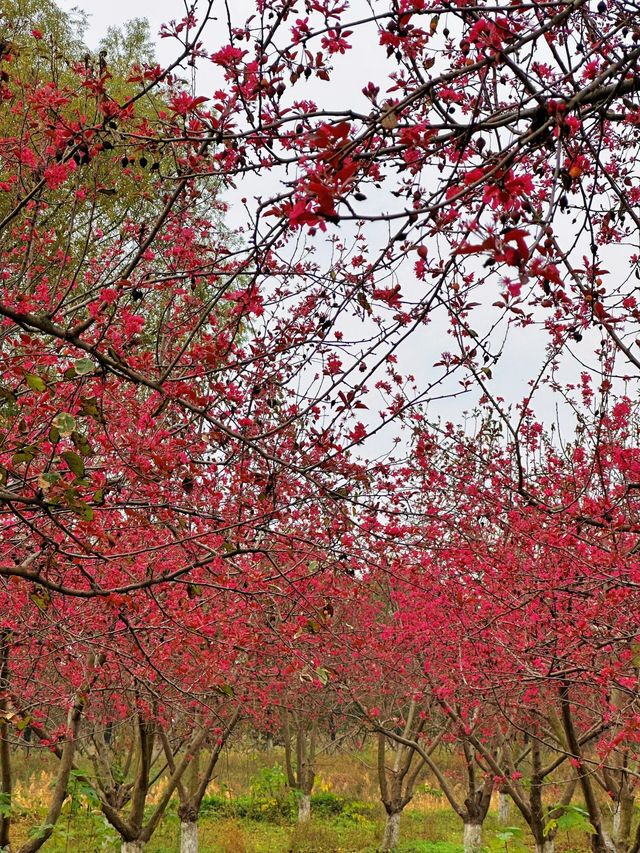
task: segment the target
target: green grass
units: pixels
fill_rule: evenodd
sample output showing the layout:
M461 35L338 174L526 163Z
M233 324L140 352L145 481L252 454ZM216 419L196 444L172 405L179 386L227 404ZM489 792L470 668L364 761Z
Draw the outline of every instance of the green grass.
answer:
M316 791L312 798L312 821L305 827L296 826L297 805L295 796L287 787L278 753L265 754L253 749L226 755L217 779L203 805L199 831L201 853L375 853L383 834L385 815L378 794L373 761L362 759L362 755L341 754L327 757L318 773ZM462 853L462 823L438 791L425 783L401 818L401 841L396 853ZM51 839L44 846L45 853L111 853L120 849L117 836L81 785L76 787L76 796L65 804L63 813ZM45 756L35 755L34 760L19 767L19 794L14 803L14 846L26 839L30 828L44 820L56 763ZM530 853L535 849L528 830L512 806L512 831L499 826L495 812L490 813L485 824L484 839L487 853ZM147 847L145 853L176 853L179 849L179 823L174 802ZM556 839L556 853L584 853L590 848L584 829L577 819L566 820Z
M341 812L314 817L307 826L298 827L293 818L260 819L207 814L200 821L200 848L203 853L375 853L384 827L383 809L362 802L357 809L351 801ZM401 825L401 841L396 853L462 853L462 823L450 810L443 807L425 811L415 808L404 812ZM100 815L85 808L75 813L63 815L51 839L43 849L52 853L102 853L118 849L117 836ZM523 828L506 843L497 836L500 831L494 815L490 815L485 825L485 842L488 853L525 853L533 850L532 841ZM179 849L179 819L173 810L168 813L146 848L146 853L176 853ZM586 835L573 831L557 837L557 853L584 853L588 848ZM21 833L26 832L26 822Z

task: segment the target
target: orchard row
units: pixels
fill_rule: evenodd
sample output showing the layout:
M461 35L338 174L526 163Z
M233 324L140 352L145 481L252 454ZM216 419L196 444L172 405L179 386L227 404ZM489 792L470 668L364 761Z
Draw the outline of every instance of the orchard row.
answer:
M26 731L59 756L59 773L46 822L18 850L35 852L51 835L72 779L86 771L106 817L130 846L151 836L163 809L144 817L153 757L163 749L170 778L161 806L176 792L191 823L222 745L240 719L266 730L289 726L301 732L291 771L304 813L313 776L313 733L330 715L379 737L381 795L389 816L384 845L394 846L401 812L423 771L432 774L464 825L467 848L478 849L490 795L496 785L516 803L542 853L548 853L574 794L587 809L593 853L639 853L630 827L638 743L640 415L638 411L638 126L640 122L637 10L627 2L482 2L261 0L246 18L216 0L196 4L160 30L174 57L160 65L142 22L110 30L96 52L86 49L82 24L48 3L5 3L0 48L0 779L0 848L11 841L12 741ZM111 752L119 731L135 732L135 776L115 770ZM458 750L469 772L463 797L438 763L442 747ZM182 781L196 754L208 754L195 789ZM564 780L560 803L542 797L550 778ZM615 805L615 830L604 819L601 787Z

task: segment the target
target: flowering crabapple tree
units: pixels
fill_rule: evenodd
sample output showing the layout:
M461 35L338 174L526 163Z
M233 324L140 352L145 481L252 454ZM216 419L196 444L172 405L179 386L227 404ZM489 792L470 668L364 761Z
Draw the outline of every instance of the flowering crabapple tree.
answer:
M340 675L347 659L342 631L352 609L360 606L362 592L354 581L354 575L363 573L365 564L359 557L349 558L332 547L332 537L328 537L324 550L301 541L287 553L283 548L278 555L281 578L269 585L270 602L260 610L254 610L250 628L262 635L260 669L254 673L253 695L242 708L257 729L271 733L277 732L284 747L284 764L288 786L296 795L298 803L298 822L307 823L311 816L311 797L321 756L350 734L350 720L344 720ZM339 544L344 547L349 534L343 533ZM344 723L339 734L336 730L336 720Z
M375 615L368 611L365 623L373 628L362 660L344 670L344 681L367 725L377 735L378 777L382 801L388 814L381 849L392 850L398 845L401 813L413 797L418 783L428 774L432 776L453 809L463 822L465 853L478 853L482 848L482 826L490 805L495 781L494 769L486 765L470 738L481 731L484 737L495 739L496 720L500 711L488 700L481 705L472 703L467 684L466 694L458 689L458 662L449 655L448 642L455 644L459 626L450 624L456 603L447 602L441 574L442 562L438 560L436 572L423 552L418 570L413 572L406 569L411 554L409 549L387 564L386 589L373 594L379 605ZM452 693L451 684L455 685L458 717L452 713L445 698ZM457 756L452 778L446 769L452 752ZM462 783L459 775L461 766L464 770Z
M206 738L207 730L198 726L179 757L169 746L165 761L171 766L166 785L150 813L145 813L151 788L162 772L163 764L157 765L158 753L155 747L159 727L151 710L138 710L133 719L131 743L127 751L119 737L106 743L104 732L94 729L92 737L92 752L95 780L94 784L99 794L101 808L105 816L122 838L121 853L137 853L142 850L158 825L181 778L185 773ZM120 750L127 758L124 770L133 764L136 770L133 780L119 778L119 762L115 757Z
M0 52L0 244L2 251L0 314L0 596L16 623L7 624L0 667L6 731L10 701L22 721L32 699L24 672L41 672L37 702L56 718L60 774L46 827L60 814L82 718L103 731L113 722L92 708L91 686L122 695L136 724L140 771L126 825L105 776L102 799L126 842L140 844L151 831L143 821L154 743L170 765L174 789L193 752L205 743L212 693L242 710L302 673L318 688L344 689L361 673L352 696L375 708L366 670L388 674L387 696L399 676L422 679L418 700L407 686L381 737L383 799L395 816L427 759L413 748L425 694L466 754L471 794L485 807L491 771L518 803L515 773L523 761L495 757L503 730L478 710L491 697L491 710L512 714L516 697L532 706L528 717L512 716L536 743L526 758L539 782L568 758L588 810L596 853L612 849L594 779L619 779L621 743L635 739L638 429L630 399L612 396L623 375L636 382L640 360L635 352L638 204L636 176L640 41L636 9L622 0L476 3L261 0L246 17L241 5L202 0L161 31L176 52L164 69L142 52L127 71L114 39L95 57L74 37L57 53L50 9L30 24L8 15ZM513 331L536 344L531 391L514 409L492 390L493 372L514 341ZM475 434L428 423L417 402L479 388L483 416ZM545 384L579 418L575 438L550 437L533 415L532 395ZM175 756L171 719L158 709L181 698L194 715L191 751ZM412 438L410 461L389 454L367 464L371 441L388 423ZM572 355L597 365L564 393L556 374ZM411 343L427 341L432 368L425 378L402 364ZM398 750L390 771L406 785L393 794L384 755L394 732ZM357 623L332 616L338 596L357 605ZM562 734L548 739L542 703L555 709ZM380 625L398 638L392 650L369 640ZM194 68L215 81L191 87L182 75ZM344 64L364 50L379 62L353 62L344 86ZM423 651L450 612L431 661ZM10 795L9 762L1 749L3 795ZM449 337L431 352L426 326ZM215 653L220 631L231 638L226 654ZM286 650L288 672L270 657ZM540 848L540 819L529 823ZM590 376L599 374L598 405Z
M313 747L318 723L336 710L345 718L347 726L377 732L381 728L368 722L368 708L373 708L371 716L378 718L382 706L405 734L423 731L427 718L419 712L417 703L406 699L406 684L394 666L399 663L393 649L384 643L382 614L385 600L376 572L376 545L383 551L389 544L382 538L370 537L365 523L359 520L358 528L359 562L339 560L339 569L332 579L329 595L313 620L304 619L292 653L306 663L301 671L299 663L289 674L302 680L302 688L290 686L280 700L285 704L285 751L292 717L297 723L297 774L292 760L290 785L304 789L304 778L299 769L312 770ZM392 749L396 744L383 736L378 743L378 769L381 797L388 815L382 843L383 849L392 850L398 842L400 814L412 797L425 763L412 749ZM309 729L311 737L302 740ZM402 719L408 706L407 719ZM432 749L438 744L435 737Z
M637 793L637 778L636 774L637 762L627 737L623 735L608 761L603 764L601 771L596 778L601 787L606 791L612 802L613 812L612 837L617 850L621 850L625 853L633 846L632 833L632 816ZM615 690L612 695L613 702L621 701L626 705L628 701L628 696L619 696ZM613 740L619 735L615 734Z
M414 745L425 729L426 713L418 711L418 703L414 700L410 700L406 719L401 715L385 720L378 730L377 751L378 782L380 790L380 797L387 814L381 849L387 851L394 850L400 839L400 819L403 810L413 797L416 787L428 764L428 759L439 743L438 737L416 749Z
M294 646L290 643L282 649L289 659L282 670L282 682L274 681L273 700L280 707L281 735L284 748L284 763L289 788L296 793L298 804L298 823L307 823L311 817L311 801L318 765L325 753L349 736L354 727L342 706L341 684L335 684L338 673L334 665L334 652L326 648L329 644L334 650L342 647L340 621L345 618L345 601L334 607L332 599L328 598L315 618L303 623L302 631L310 635L304 643L297 638ZM339 736L335 729L336 719L342 723ZM333 584L331 592L335 594L337 585Z
M302 714L292 715L288 708L284 708L282 715L283 721L282 728L285 756L285 767L287 775L287 781L290 788L298 793L298 823L305 823L309 821L311 816L311 795L315 779L317 743L318 739L318 724L315 719L309 720L304 718Z
M504 327L536 325L543 317L555 347L591 342L585 332L593 324L634 364L624 332L637 313L630 285L610 286L599 255L636 225L631 180L635 140L638 36L631 11L621 2L594 10L585 2L528 4L500 9L404 2L392 7L270 0L244 21L235 7L225 36L208 32L218 7L212 0L162 31L176 46L176 59L164 69L146 63L133 68L125 89L113 82L108 56L70 58L64 75L51 81L39 53L49 35L36 28L3 45L2 96L16 118L16 132L6 137L2 189L4 402L3 500L8 523L16 525L3 571L65 591L99 595L159 580L141 557L131 579L87 577L40 565L45 550L101 563L111 557L105 526L116 504L149 520L174 513L187 517L206 468L215 467L219 490L208 496L211 529L231 488L222 482L240 464L271 498L280 469L326 494L340 482L341 452L363 440L371 427L357 419L372 381L384 398L382 422L398 417L413 400L391 363L403 341L442 311L459 352L442 356L441 370L414 394L424 395L459 366L488 380ZM348 109L331 103L342 55L356 49L360 37L387 58ZM272 176L279 190L247 203L238 240L220 230L221 194L256 174ZM180 81L180 63L197 63L218 73L219 89L195 95ZM323 411L339 429L334 444L317 425ZM39 555L21 545L18 527L39 538ZM176 525L163 522L164 546L174 545ZM486 333L472 300L491 309ZM568 237L560 224L572 215L583 217ZM164 573L164 580L191 567L185 558ZM362 329L360 345L344 326L347 317ZM300 429L280 444L281 421ZM74 536L93 553L70 549ZM315 460L306 458L314 428Z
M638 739L635 697L638 625L635 615L638 525L636 487L638 468L638 414L628 398L600 397L595 412L593 387L586 374L571 401L578 419L575 435L558 441L528 412L522 428L522 440L516 449L498 441L495 421L483 421L476 435L445 429L435 450L433 434L423 431L415 447L415 477L424 484L420 489L405 479L405 494L413 496L414 515L428 525L432 554L421 558L420 527L413 535L414 560L408 559L392 574L396 578L400 625L395 642L416 642L416 654L436 646L437 651L425 661L423 674L447 714L459 725L468 725L469 718L459 710L496 704L507 725L493 728L503 754L499 760L489 740L472 731L473 745L509 793L529 824L540 849L551 847L562 810L568 807L577 778L593 829L592 848L601 852L613 849L601 802L594 790L597 778L615 780L625 749ZM557 769L567 782L556 813L542 809L542 781ZM514 735L529 739L521 758L514 755ZM517 778L523 772L532 780L525 798ZM626 838L615 842L623 849L633 849L638 840ZM430 560L437 561L437 572L429 570Z
M180 853L198 853L198 820L203 801L209 785L213 779L220 756L239 720L239 711L237 707L228 719L213 727L209 726L208 742L197 750L183 778L178 782L177 789L179 800L178 815L181 821L180 838ZM175 763L172 750L165 737L163 743L170 772L174 772ZM202 718L198 722L199 726L207 725ZM188 720L189 729L193 724L193 720Z
M181 850L197 853L197 820L200 807L221 751L238 720L244 670L238 665L236 643L242 643L242 636L234 630L233 623L218 616L205 618L201 611L208 606L193 603L184 592L183 620L178 631L173 628L176 610L164 596L157 614L149 611L125 618L124 632L111 635L110 652L103 655L109 662L109 690L94 699L81 748L93 769L86 782L94 788L101 811L121 837L123 851L142 850L159 825L174 794L178 795L181 824ZM162 780L163 786L151 802L155 787ZM241 614L243 605L238 601L234 609ZM131 622L140 620L138 628Z
M36 28L3 45L1 94L16 124L4 141L2 196L3 283L1 500L3 532L2 577L19 579L48 595L110 598L114 607L156 584L178 581L199 568L224 587L225 564L246 549L258 550L274 538L282 519L317 495L329 496L351 470L331 429L318 425L319 411L302 411L287 391L289 368L275 359L289 332L256 323L264 311L260 295L254 293L249 262L220 223L219 179L211 175L211 147L217 144L197 115L202 99L189 96L175 70L194 50L188 39L172 67L134 66L125 84L113 78L105 55L98 61L71 56L57 79L50 81L41 52L50 35ZM335 495L327 500L324 516L344 514Z
M29 626L20 618L19 607L17 611L8 609L2 632L2 747L0 751L0 765L2 784L2 822L1 826L3 846L25 853L35 853L50 837L60 816L75 766L82 726L92 692L101 679L102 658L86 646L75 650L70 660L62 641L65 633L49 632L42 624ZM37 739L40 746L54 753L60 761L43 821L31 829L28 840L12 847L12 817L13 751L11 741L24 737L27 731ZM43 636L48 633L48 642Z

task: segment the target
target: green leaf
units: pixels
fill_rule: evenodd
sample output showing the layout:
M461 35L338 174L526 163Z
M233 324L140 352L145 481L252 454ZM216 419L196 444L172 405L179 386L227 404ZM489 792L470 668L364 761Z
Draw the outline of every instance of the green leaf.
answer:
M330 672L326 668L322 667L318 667L315 671L318 678L322 684L326 686L329 680L330 676Z
M19 719L15 723L15 727L18 731L22 732L26 730L31 723L33 718L29 715L25 715L25 716Z
M83 477L85 472L85 468L83 460L78 454L73 451L65 451L60 454L67 464L70 470L78 477Z
M555 807L564 811L555 820L551 819L545 826L544 830L545 836L552 829L551 824L555 824L558 830L566 831L570 830L581 831L590 834L595 834L595 830L589 819L589 815L586 809L572 804L567 806L561 805ZM552 811L554 807L550 806L548 811Z
M11 814L11 795L7 792L2 792L0 795L0 817L9 817Z
M202 593L202 589L200 585L191 583L187 583L187 594L190 599L198 598Z
M33 374L27 374L25 378L28 386L33 390L41 393L46 391L46 385L44 381L38 376Z
M59 430L60 434L69 437L75 429L76 423L75 419L72 414L61 412L54 417L52 423L55 428Z
M38 480L39 487L45 490L49 488L57 483L61 480L61 475L56 472L47 472L39 475Z
M514 826L507 826L502 831L496 832L496 838L506 843L518 838L522 835L522 829L518 827Z
M95 370L95 366L93 362L90 358L85 357L80 359L74 363L74 368L77 375L81 376L89 374Z
M34 827L29 831L29 836L32 838L41 838L47 836L51 831L54 827L53 824L47 823Z
M73 798L82 797L86 798L93 806L99 805L99 799L94 788L88 780L94 777L82 770L75 769L70 772L70 778L73 783L73 787L71 792Z
M26 445L13 455L12 460L14 464L22 462L31 462L34 458L38 449L32 445Z
M92 521L94 517L94 512L92 507L86 503L82 501L77 501L72 507L75 513L81 518L86 521Z
M31 593L29 597L41 611L46 611L49 607L51 603L51 594L46 588L37 586Z
M84 501L78 499L76 492L72 489L68 489L65 493L66 502L69 508L80 518L85 521L92 521L94 517L94 511L92 507Z
M103 422L103 419L99 408L97 399L95 397L81 398L81 407L84 414L95 419L99 422Z
M81 454L85 456L91 454L91 447L88 442L85 436L75 431L71 434L71 438L74 444Z

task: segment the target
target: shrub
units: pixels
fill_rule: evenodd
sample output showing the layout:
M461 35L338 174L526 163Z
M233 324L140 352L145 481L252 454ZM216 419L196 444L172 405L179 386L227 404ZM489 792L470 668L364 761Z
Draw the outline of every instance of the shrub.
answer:
M249 793L230 799L219 794L213 794L204 798L202 805L202 814L214 817L225 818L247 819L262 822L281 823L295 821L297 813L297 794L288 787L282 769L277 765L272 768L263 768L251 779ZM364 820L375 818L376 806L353 799L337 795L327 791L321 791L311 796L312 815L323 818L338 819L344 822L360 823Z
M202 814L224 818L232 818L279 823L293 820L297 810L295 795L286 785L286 779L281 769L277 766L273 768L263 768L251 779L249 793L231 799L215 794L205 797L202 804Z

